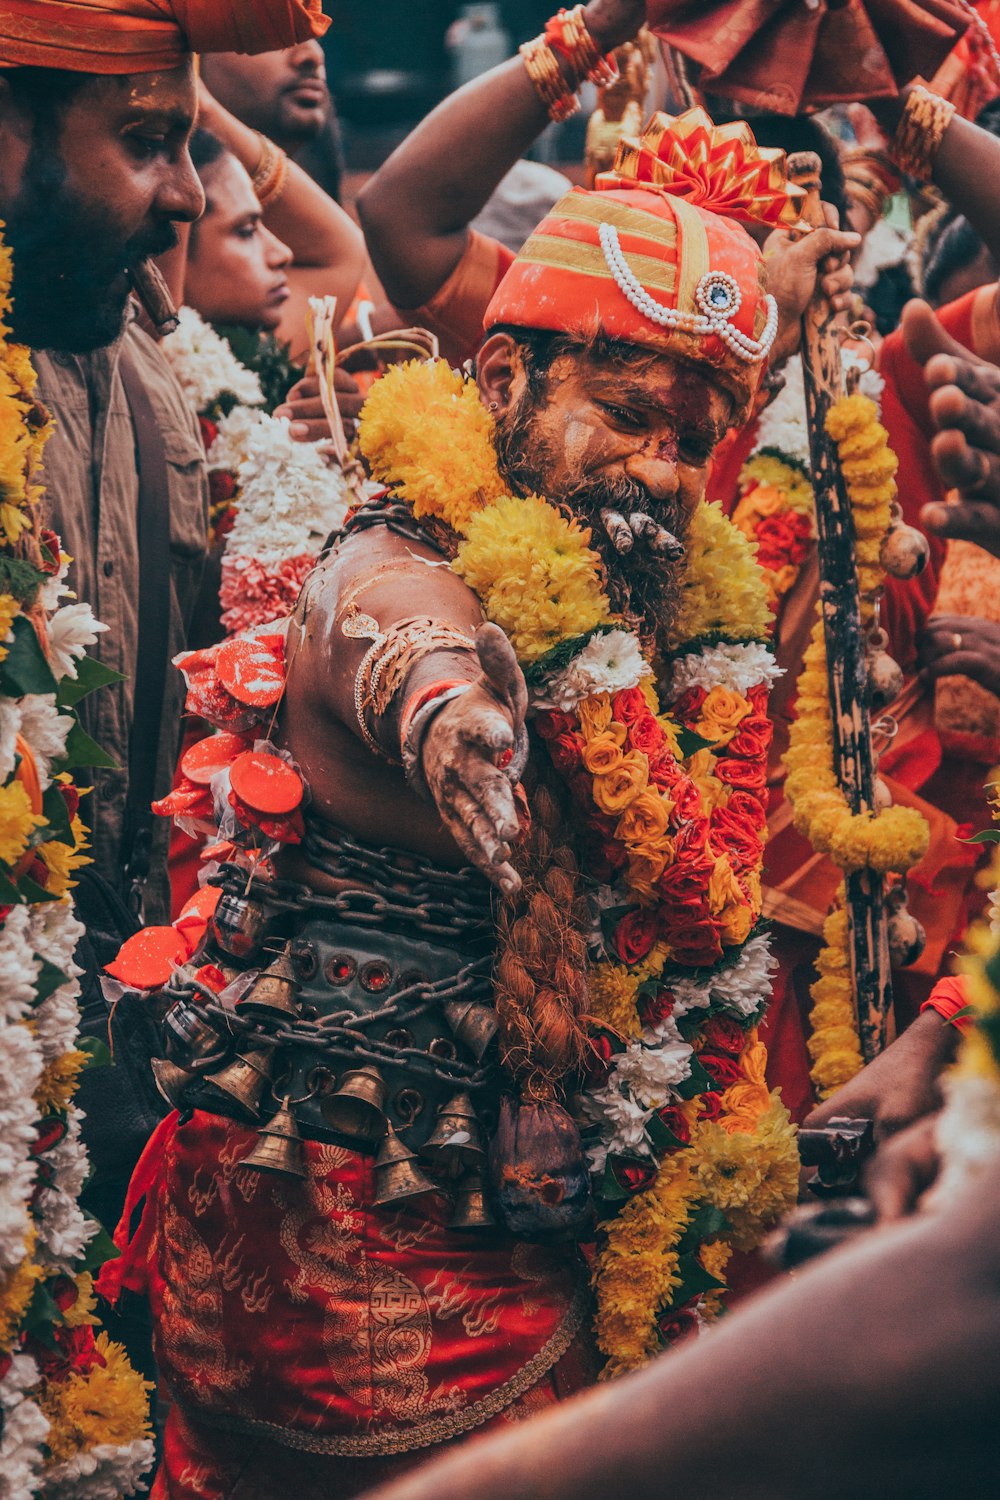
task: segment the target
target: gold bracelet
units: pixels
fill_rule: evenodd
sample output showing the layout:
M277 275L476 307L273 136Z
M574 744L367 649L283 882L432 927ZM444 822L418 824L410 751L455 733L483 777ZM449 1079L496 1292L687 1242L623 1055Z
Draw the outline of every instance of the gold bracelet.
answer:
M954 104L934 94L921 83L912 88L890 146L890 153L899 170L922 182L931 182L933 175L933 165L945 133L955 113Z
M262 207L275 202L281 197L287 185L289 165L286 153L261 132L253 131L261 145L261 154L252 177L254 191Z
M586 23L583 4L578 4L570 11L562 9L547 23L543 39L564 57L573 76L578 80L586 79L600 87L608 86L616 81L620 73L613 53L602 55Z
M542 35L520 46L519 51L530 79L551 120L559 124L568 119L580 109L579 99L568 87L562 73L556 55Z

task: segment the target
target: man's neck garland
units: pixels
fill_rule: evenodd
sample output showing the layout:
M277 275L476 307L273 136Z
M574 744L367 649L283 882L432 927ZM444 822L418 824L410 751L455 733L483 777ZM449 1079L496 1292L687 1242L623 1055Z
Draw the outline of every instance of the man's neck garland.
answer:
M675 615L661 632L670 654L658 661L609 606L602 567L585 528L543 496L511 497L498 473L490 419L474 385L439 363L396 366L375 386L363 414L360 444L373 472L421 518L445 523L457 535L453 568L479 596L485 614L507 632L527 676L538 734L576 809L572 822L591 912L587 1051L591 1061L579 1108L602 1220L596 1275L599 1341L612 1375L633 1368L692 1323L716 1311L731 1249L748 1249L795 1199L797 1160L788 1114L764 1082L765 1049L757 1038L773 965L759 920L770 724L766 716L767 691L778 672L768 643L768 595L750 545L715 506L699 505L690 523Z

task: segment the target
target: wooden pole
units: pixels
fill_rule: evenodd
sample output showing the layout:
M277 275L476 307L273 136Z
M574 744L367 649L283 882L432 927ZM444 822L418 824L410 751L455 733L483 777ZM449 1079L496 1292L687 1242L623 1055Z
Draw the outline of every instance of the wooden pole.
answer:
M826 432L826 414L843 393L840 340L829 303L818 292L803 317L801 347L818 537L820 597L824 630L833 737L834 769L853 814L873 809L876 763L872 744L867 664L858 593L853 516L835 445ZM847 909L856 1012L861 1048L867 1064L886 1046L892 999L883 877L866 870L846 876ZM805 152L788 157L789 176L808 192L803 217L817 226L824 222L820 198L820 159L815 153Z

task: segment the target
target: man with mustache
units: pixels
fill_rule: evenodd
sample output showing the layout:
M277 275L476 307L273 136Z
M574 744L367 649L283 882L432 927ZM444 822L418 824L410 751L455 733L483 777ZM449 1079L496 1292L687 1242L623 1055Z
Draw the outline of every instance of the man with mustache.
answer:
M623 1170L619 1203L655 1177L642 1134L656 1107L671 1150L733 1085L749 1132L768 1110L768 1219L794 1194L797 1173L787 1117L762 1083L762 1046L733 1018L718 1021L696 1071L661 976L668 953L691 973L740 955L758 919L762 768L739 765L726 786L710 770L745 720L734 756L764 754L767 664L763 617L730 618L731 601L764 595L753 561L728 554L721 596L690 639L725 638L704 688L671 680L684 590L690 603L693 567L718 567L701 528L729 523L700 503L713 446L755 401L780 322L755 242L739 222L798 223L778 154L759 156L746 126L720 133L696 110L676 121L659 116L598 192L568 192L531 236L494 293L470 378L437 361L394 368L375 384L361 421L360 446L384 492L359 508L306 583L285 642L236 643L188 658L191 697L220 729L189 762L212 766L222 893L204 940L153 1003L167 1015L156 1077L180 1112L163 1123L139 1167L105 1291L124 1285L151 1299L160 1369L173 1401L157 1495L215 1496L352 1495L436 1445L550 1404L595 1376L589 1293L576 1242L590 1238L602 1182ZM586 1029L600 998L590 948L626 988L653 974L640 1019L597 1038ZM573 85L623 33L581 34L578 10L549 23L571 55ZM701 702L716 670L726 677L688 750L669 716ZM613 1048L638 1036L632 1094L607 1085ZM605 1315L602 1351L614 1362L656 1348L662 1290L633 1351L616 1355ZM639 1295L662 1270L655 1232L643 1239ZM747 981L745 1020L763 1007L767 963ZM601 1135L604 1107L633 1141ZM671 1281L691 1319L700 1293ZM209 815L194 779L182 797ZM509 88L534 87L506 66Z

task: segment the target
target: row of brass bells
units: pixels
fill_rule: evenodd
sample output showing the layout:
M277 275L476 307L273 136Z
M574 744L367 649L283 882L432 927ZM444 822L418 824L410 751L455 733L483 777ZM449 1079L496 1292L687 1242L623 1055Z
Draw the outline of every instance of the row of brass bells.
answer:
M443 1004L443 1013L455 1038L472 1053L477 1062L481 1062L496 1038L498 1030L498 1023L495 1011L490 1007L475 1001L453 1001Z
M239 1163L239 1167L304 1179L307 1174L305 1169L301 1134L291 1110L289 1099L286 1095L279 1109L269 1122L260 1128L258 1135L258 1142L253 1151Z
M374 1065L367 1065L345 1073L336 1092L324 1098L321 1103L322 1114L328 1126L347 1138L359 1143L374 1144L386 1133L387 1122L384 1110L387 1086L380 1069Z
M439 1222L445 1222L448 1210L447 1199L438 1185L428 1177L417 1163L417 1154L402 1141L391 1124L387 1123L384 1137L374 1164L374 1205L384 1207L404 1202Z
M422 1155L444 1172L457 1178L468 1168L478 1169L485 1164L486 1156L475 1110L468 1092L460 1090L440 1109L434 1130L422 1149Z
M923 571L929 556L929 545L924 534L904 521L901 508L896 501L892 507L892 517L889 528L883 540L880 553L881 565L890 576L903 580L912 579Z

